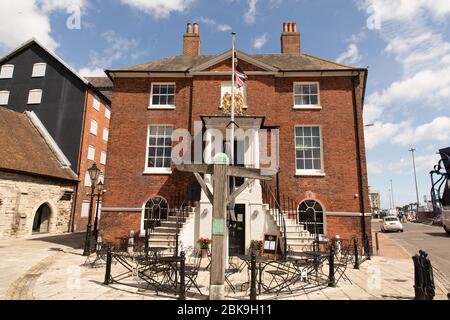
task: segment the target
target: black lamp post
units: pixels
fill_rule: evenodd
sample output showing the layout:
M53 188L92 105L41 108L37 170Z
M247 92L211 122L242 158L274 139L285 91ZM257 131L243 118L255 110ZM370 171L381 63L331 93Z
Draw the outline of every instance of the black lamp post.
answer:
M90 252L91 230L91 222L92 218L93 204L95 193L95 189L97 180L100 173L100 171L97 166L95 162L89 170L88 168L88 171L91 181L90 206L89 210L88 221L86 231L86 236L83 254L83 256L89 256Z
M104 185L102 181L100 181L97 185L97 196L96 211L94 223L94 231L95 243L99 242L98 241L98 219L99 207L100 199L103 194L104 190Z

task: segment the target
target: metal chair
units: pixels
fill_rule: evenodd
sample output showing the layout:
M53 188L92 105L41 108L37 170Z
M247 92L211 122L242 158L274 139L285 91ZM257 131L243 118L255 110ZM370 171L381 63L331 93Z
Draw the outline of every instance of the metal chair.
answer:
M191 261L193 260L193 264L190 264L186 265L185 270L185 277L187 278L186 285L186 291L190 291L188 290L193 286L195 287L200 294L201 295L203 295L197 283L197 279L201 264L202 260L202 256L201 251L195 250L194 251Z
M346 270L348 266L348 265L351 261L352 257L351 255L353 247L351 246L352 241L343 241L345 242L341 242L341 246L340 251L335 253L335 260L334 264L335 270L335 282L337 284L341 278L342 279L349 281L352 285L352 282L346 274Z

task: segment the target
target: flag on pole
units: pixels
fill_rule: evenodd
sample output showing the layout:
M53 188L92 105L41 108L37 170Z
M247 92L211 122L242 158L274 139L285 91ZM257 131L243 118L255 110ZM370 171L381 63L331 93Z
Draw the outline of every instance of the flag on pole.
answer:
M241 68L238 63L236 52L234 52L234 57L235 61L234 66L235 64L235 79L237 87L239 88L243 87L248 78L248 77Z

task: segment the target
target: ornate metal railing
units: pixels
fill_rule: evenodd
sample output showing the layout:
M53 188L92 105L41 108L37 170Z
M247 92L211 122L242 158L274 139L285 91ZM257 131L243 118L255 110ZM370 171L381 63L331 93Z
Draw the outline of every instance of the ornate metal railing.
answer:
M284 248L283 254L286 255L287 253L287 239L286 224L285 215L291 214L296 211L285 210L292 207L293 209L294 202L287 198L287 207L286 204L286 197L283 196L284 207L279 203L282 202L277 200L278 196L276 196L272 189L265 181L261 181L263 199L263 203L268 204L269 206L269 210L271 210L275 217L277 225L278 225L283 236L283 250Z
M442 149L440 152L442 158L430 173L432 187L431 190L431 197L433 208L435 218L442 214L443 206L450 206L450 190L448 186L449 177L450 173L450 156Z

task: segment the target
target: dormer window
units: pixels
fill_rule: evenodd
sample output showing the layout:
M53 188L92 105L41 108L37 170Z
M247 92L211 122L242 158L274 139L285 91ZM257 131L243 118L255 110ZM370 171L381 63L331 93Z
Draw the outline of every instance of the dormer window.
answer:
M14 69L14 65L10 65L10 64L8 65L3 65L0 70L0 79L9 79L13 77Z
M152 82L149 109L175 109L175 90L176 88L175 83L153 83Z
M46 72L46 63L37 63L33 65L32 77L44 77Z
M321 108L320 104L319 83L317 82L295 82L294 85L294 108L303 109L319 109Z

